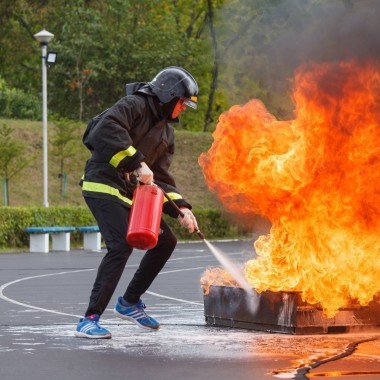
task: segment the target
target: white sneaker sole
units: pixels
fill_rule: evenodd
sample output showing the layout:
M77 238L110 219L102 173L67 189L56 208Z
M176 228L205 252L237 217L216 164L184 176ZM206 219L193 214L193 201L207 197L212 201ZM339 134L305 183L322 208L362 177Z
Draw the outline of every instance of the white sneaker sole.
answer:
M111 339L112 337L112 335L111 334L107 335L89 335L85 333L81 332L75 331L74 335L77 337L81 338L96 339Z
M145 326L140 323L135 319L128 316L126 316L120 313L115 309L114 310L114 315L124 320L130 321L131 322L144 329L152 331L156 331L159 330L160 326L156 327L156 328Z

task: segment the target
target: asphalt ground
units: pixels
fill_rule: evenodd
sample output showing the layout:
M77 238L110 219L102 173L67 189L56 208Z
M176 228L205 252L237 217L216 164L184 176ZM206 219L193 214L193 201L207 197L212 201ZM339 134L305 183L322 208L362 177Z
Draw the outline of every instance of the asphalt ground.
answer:
M199 281L205 268L220 266L203 242L191 243L179 243L172 257L143 298L147 307L146 311L161 322L160 331L153 332L144 330L128 322L115 318L112 311L117 296L123 294L126 286L135 270L143 253L137 250L131 256L115 294L102 318L102 324L112 332L113 338L109 340L91 340L73 337L76 324L86 308L90 290L100 261L105 252L87 252L80 249L68 252L0 254L0 380L39 380L43 379L66 380L130 379L143 380L193 379L224 380L287 378L306 379L318 378L331 379L380 379L380 333L376 331L344 334L299 336L206 326L204 319L203 296ZM237 266L253 256L253 241L214 242Z

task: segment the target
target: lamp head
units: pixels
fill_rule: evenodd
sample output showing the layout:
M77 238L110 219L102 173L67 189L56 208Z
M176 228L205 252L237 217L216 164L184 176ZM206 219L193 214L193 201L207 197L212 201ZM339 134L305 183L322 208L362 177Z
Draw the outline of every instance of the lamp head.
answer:
M54 35L44 29L43 30L35 34L34 33L34 37L42 46L47 45L53 39Z

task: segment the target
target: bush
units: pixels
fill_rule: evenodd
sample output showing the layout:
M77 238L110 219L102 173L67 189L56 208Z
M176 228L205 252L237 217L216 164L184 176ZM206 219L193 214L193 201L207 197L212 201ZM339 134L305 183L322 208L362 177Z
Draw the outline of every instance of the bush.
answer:
M75 207L63 206L61 207L0 207L0 247L7 248L27 247L29 244L29 234L23 230L28 227L49 226L72 226L76 227L97 224L89 210L84 207ZM73 232L71 236L74 243L80 241L82 235L78 232Z
M11 89L7 87L4 80L0 78L0 116L7 118L13 118L35 120L41 120L42 112L41 106L41 102L35 95L28 94L21 90L14 88Z
M0 247L5 248L24 248L29 246L29 234L23 230L28 227L63 226L70 226L77 227L97 224L91 213L86 207L57 206L55 207L0 207ZM220 211L212 210L195 210L194 212L201 230L207 239L226 238L235 238L243 234L236 225L232 224L222 215ZM181 227L177 219L172 218L165 215L165 219L179 240L200 240L196 234L189 234L185 229ZM82 234L76 231L71 234L72 243L80 243L82 238Z

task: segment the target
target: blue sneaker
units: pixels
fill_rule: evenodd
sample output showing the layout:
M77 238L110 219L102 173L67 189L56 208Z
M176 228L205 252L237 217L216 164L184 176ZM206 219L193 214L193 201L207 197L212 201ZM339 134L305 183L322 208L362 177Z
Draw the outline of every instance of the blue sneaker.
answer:
M112 335L108 330L100 326L99 323L100 315L94 314L84 318L81 318L78 324L75 332L75 336L78 337L94 339L110 339Z
M119 297L114 310L114 314L118 317L132 322L143 328L151 330L159 330L160 324L155 319L146 314L144 310L146 306L140 298L137 304L130 304L127 306L123 306L127 303L120 297Z

